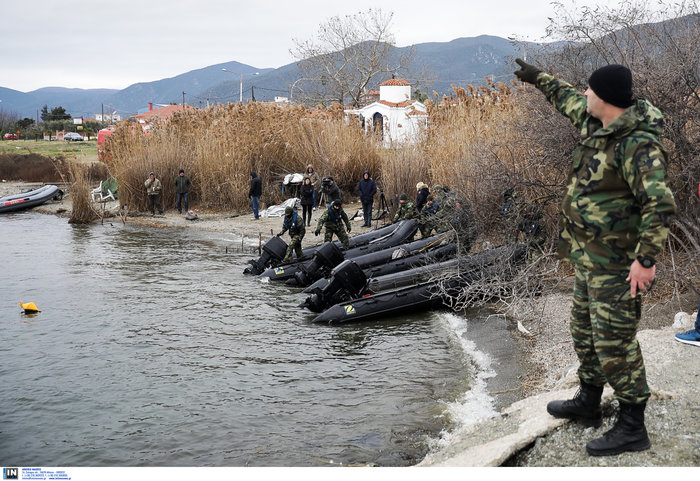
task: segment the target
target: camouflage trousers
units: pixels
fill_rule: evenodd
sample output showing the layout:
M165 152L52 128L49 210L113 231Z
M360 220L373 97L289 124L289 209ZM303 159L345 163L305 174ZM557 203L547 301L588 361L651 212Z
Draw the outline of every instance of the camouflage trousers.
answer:
M430 220L426 220L426 221L420 224L419 225L419 229L421 234L421 238L426 238L430 236L433 230L436 230L435 223Z
M576 275L570 325L575 350L580 362L578 373L581 380L596 386L601 386L608 382L613 389L615 398L626 403L639 404L646 402L651 395L646 380L645 368L640 347L635 335L641 316L641 296L632 299L630 292L630 283L625 281L628 271L591 271L577 266L575 270Z
M349 249L349 239L346 230L340 225L326 224L324 236L324 242L330 242L334 234L336 235L343 245L344 249Z
M285 257L283 262L287 262L292 260L292 253L296 251L296 258L299 259L302 257L302 249L301 245L303 237L303 235L296 235L291 237L291 240L287 248Z

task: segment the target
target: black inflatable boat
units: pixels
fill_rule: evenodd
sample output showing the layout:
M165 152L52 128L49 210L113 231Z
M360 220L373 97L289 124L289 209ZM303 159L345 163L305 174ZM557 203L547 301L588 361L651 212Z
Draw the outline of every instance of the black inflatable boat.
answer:
M352 260L354 265L363 271L365 279L374 278L423 266L452 258L457 252L457 246L448 235L443 239L445 243L436 243L432 240L437 236L421 241L417 241L408 245L416 246L417 243L419 247L411 251L400 247L392 248L369 255L361 256ZM331 271L330 278L321 278L303 290L304 293L317 294L329 284L334 274L340 269L341 263ZM401 257L393 258L396 253L401 253ZM303 302L299 307L306 307Z
M262 253L259 259L249 261L249 266L244 270L244 274L261 275L266 269L280 265L286 253L287 245L281 238L274 236L262 246ZM394 235L396 232L406 228L406 224L413 223L413 221L402 221L402 222L360 234L349 238L350 249L356 248L374 242L383 242L382 240ZM324 244L313 245L302 250L303 257L286 265L291 265L296 263L310 260L313 256ZM340 249L342 244L337 240L332 243Z
M270 268L263 272L259 277L266 277L274 281L285 281L293 279L289 284L305 286L317 279L322 277L329 273L331 269L337 265L345 259L354 258L370 253L401 245L414 236L418 228L416 223L412 220L399 222L389 234L372 240L365 244L343 251L335 243L329 242L318 246L311 259L287 264L282 264L277 267Z
M458 270L458 274L386 291L375 293L369 290L367 280L363 283L362 278L364 274L357 266L351 267L352 260L344 264L340 274L329 281L327 289L337 291L328 294L328 298L335 296L345 296L357 292L355 298L335 304L313 319L313 323L340 323L364 321L405 312L417 312L442 305L446 298L467 284L493 276L502 275L512 266L522 263L526 257L526 249L524 245L516 244L478 253L459 260L456 266L447 266L444 272ZM407 283L413 273L418 276L417 272L406 271L401 273L402 281L393 284ZM391 287L392 283L384 279L384 286ZM373 286L378 289L383 281L381 280ZM358 292L359 285L364 285Z

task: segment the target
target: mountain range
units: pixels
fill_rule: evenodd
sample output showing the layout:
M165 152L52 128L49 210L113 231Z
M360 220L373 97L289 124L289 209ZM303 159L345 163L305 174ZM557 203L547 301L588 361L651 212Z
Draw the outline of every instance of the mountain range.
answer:
M47 104L49 109L61 106L74 117L94 118L95 114L116 112L125 118L147 108L149 103L158 104L181 104L184 96L186 103L197 107L204 107L209 104L239 101L241 75L244 86L243 98L246 102L253 94L258 101L271 101L276 96L289 97L294 82L303 76L295 62L275 69L255 67L232 61L187 72L170 78L134 84L122 90L108 89L76 89L57 87L47 87L24 93L16 90L0 87L1 105L6 112L18 113L21 117L37 118L42 107ZM421 83L420 90L431 94L433 90L439 94L451 92L451 84L483 83L486 76L500 77L513 72L510 60L517 52L516 47L508 40L494 36L481 35L477 37L456 39L449 42L437 42L417 44L411 47L393 47L392 55L400 55L409 48L413 48L413 63L409 67L411 71L428 73L429 80Z

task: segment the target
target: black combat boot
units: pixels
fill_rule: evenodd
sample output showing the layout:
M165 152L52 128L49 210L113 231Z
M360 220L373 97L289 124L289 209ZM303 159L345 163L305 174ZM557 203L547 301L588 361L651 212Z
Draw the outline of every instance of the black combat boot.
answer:
M587 443L586 448L589 455L598 456L614 455L629 451L642 451L650 448L651 444L644 423L644 411L647 403L639 404L629 404L620 402L620 408L617 420L614 426L601 437L593 440Z
M552 401L547 404L547 412L551 415L557 418L565 418L579 421L587 427L600 427L602 424L602 418L601 399L603 390L603 386L596 386L580 381L580 387L573 399L561 401Z

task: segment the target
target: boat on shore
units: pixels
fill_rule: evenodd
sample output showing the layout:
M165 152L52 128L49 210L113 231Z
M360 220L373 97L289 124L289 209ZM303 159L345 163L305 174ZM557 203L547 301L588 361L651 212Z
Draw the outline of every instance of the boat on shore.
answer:
M390 233L374 239L362 245L343 250L336 243L330 242L319 245L311 258L295 261L270 268L261 273L258 277L266 277L273 281L289 281L289 285L305 286L326 275L334 267L345 259L352 258L390 248L406 243L410 238L414 236L418 228L416 223L412 220L407 220L394 225Z
M350 237L349 242L350 250L370 244L375 245L386 242L390 239L398 237L397 233L402 236L404 232L414 232L418 229L413 221L403 221L399 223L390 225ZM262 252L260 258L248 261L249 266L244 270L244 274L259 275L264 273L267 269L276 267L282 264L283 259L286 253L287 245L281 238L273 237L262 246ZM290 266L311 261L317 251L323 247L324 243L304 248L302 252L302 257L284 265ZM342 246L339 240L332 242L339 250ZM300 266L295 266L287 269L295 270ZM267 274L277 280L277 276Z
M42 204L53 198L60 200L63 196L63 192L55 185L45 185L39 188L17 194L6 196L0 198L0 213L7 213L31 208Z
M334 304L313 319L313 323L327 323L332 324L365 321L407 312L413 313L443 306L450 297L456 295L464 286L492 278L507 276L511 268L524 262L526 257L526 247L520 243L510 246L505 246L451 261L444 262L431 267L423 266L374 279L366 279L362 270L348 261L328 283L327 292L314 294L301 306L313 310L323 306L324 301L346 297L344 301ZM378 289L390 289L385 291L374 292ZM422 282L427 276L432 279ZM346 298L354 295L352 299Z

